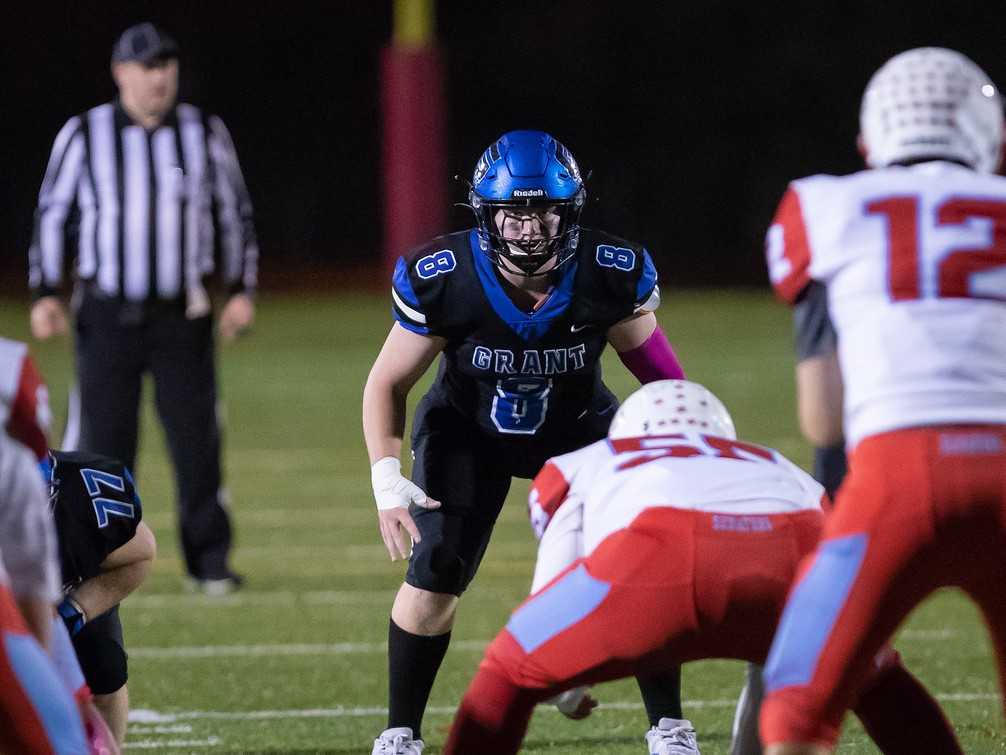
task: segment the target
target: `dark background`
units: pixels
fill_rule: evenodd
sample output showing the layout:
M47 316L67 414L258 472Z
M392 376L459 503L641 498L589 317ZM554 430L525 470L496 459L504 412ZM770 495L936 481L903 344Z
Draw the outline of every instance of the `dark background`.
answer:
M892 54L919 45L952 46L973 58L998 84L1006 84L1006 2L833 2L777 3L561 0L471 2L439 0L438 35L447 65L448 171L469 174L480 152L502 132L515 128L548 129L571 149L585 172L593 170L584 222L645 243L654 253L663 281L673 284L764 283L760 241L787 180L814 172L852 172L861 165L855 149L859 99L869 75ZM108 69L111 45L122 28L146 19L161 24L176 36L182 48L181 98L219 113L231 129L255 204L265 286L337 280L347 272L371 271L378 280L381 242L379 59L391 31L391 0L316 3L191 1L22 4L7 15L0 61L4 93L0 266L7 290L23 290L33 209L52 139L68 117L115 95ZM452 181L452 201L464 199L464 188ZM463 211L454 212L454 228L468 223Z

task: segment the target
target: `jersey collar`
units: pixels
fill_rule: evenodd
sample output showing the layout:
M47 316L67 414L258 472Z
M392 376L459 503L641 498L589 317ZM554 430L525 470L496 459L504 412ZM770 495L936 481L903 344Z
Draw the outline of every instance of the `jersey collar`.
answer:
M526 312L516 306L504 290L489 257L481 251L478 233L473 229L469 234L470 248L482 288L496 314L519 336L526 342L542 338L556 317L560 316L568 307L572 299L578 261L575 257L564 265L559 280L544 303L532 312Z

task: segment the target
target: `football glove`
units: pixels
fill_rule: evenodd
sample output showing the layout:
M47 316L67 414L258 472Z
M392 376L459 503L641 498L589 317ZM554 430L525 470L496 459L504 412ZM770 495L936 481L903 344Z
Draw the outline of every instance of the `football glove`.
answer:
M396 508L408 508L410 504L416 504L420 506L427 506L427 496L424 491L401 474L401 466L399 458L388 456L380 459L372 465L371 474L375 500L379 510L388 510Z

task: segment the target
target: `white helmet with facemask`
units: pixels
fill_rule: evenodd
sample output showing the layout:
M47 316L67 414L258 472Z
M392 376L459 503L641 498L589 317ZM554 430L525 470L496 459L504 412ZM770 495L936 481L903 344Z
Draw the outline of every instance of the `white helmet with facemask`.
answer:
M999 167L1003 137L1003 116L1002 103L998 90L987 75L972 61L961 53L946 48L927 47L908 50L888 60L872 77L863 96L860 114L860 134L867 165L876 168L901 163L943 159L960 162L980 172L994 173Z
M629 438L671 434L683 431L693 431L724 438L736 439L736 433L732 419L724 404L710 391L700 384L684 380L662 380L645 384L624 401L612 421L608 434L609 439L615 440Z

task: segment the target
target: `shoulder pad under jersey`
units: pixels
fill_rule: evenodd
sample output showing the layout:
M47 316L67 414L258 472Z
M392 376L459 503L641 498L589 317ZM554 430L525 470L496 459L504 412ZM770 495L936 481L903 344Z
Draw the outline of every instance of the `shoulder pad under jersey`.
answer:
M470 303L477 295L478 283L472 263L469 230L438 237L415 249L397 260L392 282L393 315L400 325L411 331L425 335L444 335L451 327L464 319Z
M578 256L577 296L591 321L610 326L640 311L654 311L659 304L658 274L649 253L642 245L596 230L582 228Z

